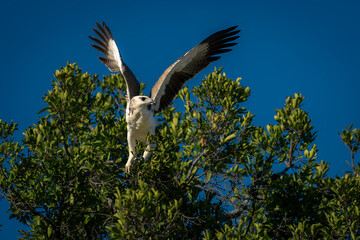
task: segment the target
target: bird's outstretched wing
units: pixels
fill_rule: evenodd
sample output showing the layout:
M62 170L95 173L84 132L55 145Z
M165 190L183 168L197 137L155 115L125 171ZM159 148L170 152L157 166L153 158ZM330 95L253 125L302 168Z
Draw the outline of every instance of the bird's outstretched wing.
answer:
M158 112L170 105L175 97L186 82L192 78L198 73L212 62L220 58L219 54L231 51L230 47L235 45L238 43L232 42L240 36L236 36L241 30L236 30L237 26L235 26L224 30L214 33L200 43L182 56L178 60L165 70L153 87L151 91L151 98L156 102L154 105L154 111Z
M96 22L96 24L99 30L93 28L94 31L99 38L90 36L88 37L96 43L92 45L95 49L103 53L106 57L98 57L100 61L108 67L111 72L121 72L126 82L127 86L127 96L130 101L133 97L139 95L140 91L140 85L138 81L130 69L123 61L112 34L110 30L107 25L103 21L102 25Z

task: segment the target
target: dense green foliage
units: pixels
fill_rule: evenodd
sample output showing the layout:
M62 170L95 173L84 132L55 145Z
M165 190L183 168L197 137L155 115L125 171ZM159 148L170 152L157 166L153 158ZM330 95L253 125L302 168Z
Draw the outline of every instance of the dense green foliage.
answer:
M184 112L178 112L173 108L166 109L158 117L157 133L151 138L157 145L149 161L137 161L131 174L123 174L127 156L126 125L124 113L125 99L123 95L126 86L120 75L105 76L101 82L97 76L82 72L75 64L69 64L56 73L53 88L43 99L49 106L41 111L39 122L26 130L21 143L15 142L13 134L18 124L0 121L0 192L10 203L11 216L28 225L31 230L21 233L24 239L258 239L360 239L360 171L354 157L360 146L360 131L351 127L342 132L341 139L350 149L352 172L342 177L332 178L326 176L330 164L317 161L317 148L314 142L316 135L307 112L302 109L304 97L300 94L288 97L282 109L276 110L275 125L269 124L265 127L255 126L252 122L254 115L243 106L250 94L250 88L241 86L239 78L235 81L227 78L221 69L213 72L191 91L187 87L178 94L185 106ZM139 153L143 151L145 146L139 143Z

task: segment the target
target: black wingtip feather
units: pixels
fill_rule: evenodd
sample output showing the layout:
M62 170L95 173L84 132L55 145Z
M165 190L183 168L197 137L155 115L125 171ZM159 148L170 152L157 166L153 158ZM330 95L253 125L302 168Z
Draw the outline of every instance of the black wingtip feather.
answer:
M101 30L102 29L102 25L98 22L96 22L96 24L99 30L100 29Z
M238 44L239 43L233 42L241 36L239 36L235 35L241 31L239 30L234 30L238 27L236 26L223 30L219 31L211 35L201 43L204 44L208 44L208 58L210 62L216 61L221 57L219 56L214 56L224 53L232 51L231 47Z
M103 24L104 28L110 37L112 40L113 38L113 36L111 31L107 25L103 22Z
M200 43L202 43L215 42L219 40L228 38L233 36L239 33L241 31L239 30L234 30L239 26L235 26L228 28L214 33Z
M232 49L219 49L217 50L211 51L210 54L212 55L216 55L232 51Z
M107 42L111 39L113 39L113 36L111 31L105 23L104 21L102 24L102 25L98 22L96 22L96 25L98 29L94 28L93 27L93 31L105 42Z
M105 55L107 54L107 50L104 48L100 46L93 44L91 44L91 46Z
M89 37L90 39L102 47L105 48L107 47L107 44L105 42L98 39L94 37L90 36Z
M93 31L105 42L109 41L108 40L105 35L101 34L103 33L99 31L95 28L93 28Z
M211 50L212 49L217 49L228 48L238 44L239 43L233 42L225 42L227 43L222 43L218 44L210 45L209 49Z
M224 40L220 42L229 42L234 41L240 37L241 36L231 36L233 37L229 37L222 39Z

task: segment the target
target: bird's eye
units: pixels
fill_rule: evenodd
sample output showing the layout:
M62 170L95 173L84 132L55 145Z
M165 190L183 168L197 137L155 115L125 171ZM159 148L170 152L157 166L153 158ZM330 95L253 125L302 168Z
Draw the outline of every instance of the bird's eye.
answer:
M141 100L144 101L147 99L145 97L141 97Z

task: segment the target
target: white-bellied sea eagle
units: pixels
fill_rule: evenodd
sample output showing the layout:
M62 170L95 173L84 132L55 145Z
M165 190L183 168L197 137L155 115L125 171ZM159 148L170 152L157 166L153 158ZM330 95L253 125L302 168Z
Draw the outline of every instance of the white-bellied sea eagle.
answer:
M184 84L212 62L220 58L219 54L231 51L230 47L238 44L233 41L238 38L237 34L241 31L236 29L237 25L215 33L211 35L186 53L165 70L153 87L152 86L150 97L140 95L140 84L130 69L124 62L118 49L112 34L108 27L104 22L102 25L96 22L97 28L93 28L98 38L90 36L88 37L96 43L91 45L106 56L98 59L107 66L111 72L121 72L127 86L127 105L126 110L127 136L129 151L129 157L124 170L129 173L136 154L135 149L136 145L136 141L146 142L147 135L153 135L155 131L156 122L154 114L169 106ZM155 144L148 143L147 147L143 155L143 159L148 159L151 154L151 151L155 148Z

